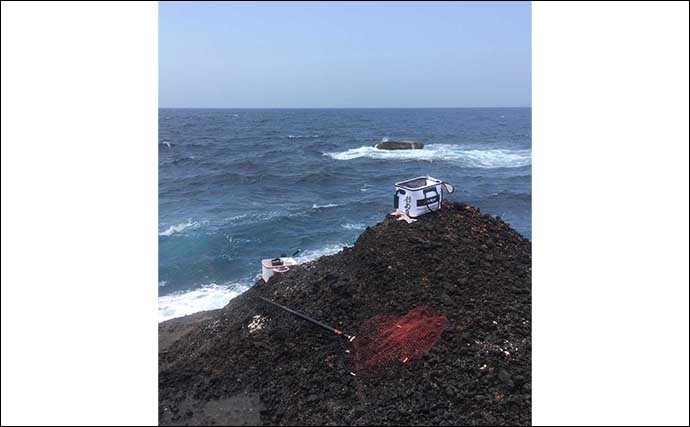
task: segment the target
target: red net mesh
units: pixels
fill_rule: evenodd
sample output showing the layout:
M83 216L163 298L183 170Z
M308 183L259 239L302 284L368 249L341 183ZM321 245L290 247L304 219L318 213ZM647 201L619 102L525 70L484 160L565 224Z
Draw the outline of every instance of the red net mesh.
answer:
M449 320L443 315L429 306L420 306L412 309L405 315L401 317L389 315L378 315L364 322L356 338L353 342L353 357L355 370L362 373L375 372L395 364L406 364L421 357L431 349L440 337Z

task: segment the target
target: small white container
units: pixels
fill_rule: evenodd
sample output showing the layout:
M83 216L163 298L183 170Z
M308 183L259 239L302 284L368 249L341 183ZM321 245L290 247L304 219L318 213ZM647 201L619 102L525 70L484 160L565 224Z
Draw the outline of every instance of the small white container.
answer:
M444 196L444 190L450 194L454 192L453 186L438 179L428 176L421 176L408 180L395 183L394 209L399 212L404 213L413 218L435 210L440 209Z
M266 282L276 273L281 273L285 272L289 270L290 266L297 265L297 261L291 257L281 257L282 265L273 265L272 263L273 259L262 259L262 279Z

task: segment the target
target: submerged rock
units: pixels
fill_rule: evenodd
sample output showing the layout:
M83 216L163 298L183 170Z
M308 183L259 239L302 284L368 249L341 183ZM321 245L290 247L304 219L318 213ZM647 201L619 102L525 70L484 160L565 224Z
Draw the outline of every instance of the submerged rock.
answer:
M411 141L385 141L374 145L374 147L378 149L389 150L418 149L422 149L424 147L423 143Z
M441 210L424 215L411 225L388 215L382 222L365 230L350 249L295 267L265 283L261 281L217 311L184 319L175 319L159 324L159 340L164 344L159 353L159 421L161 425L222 424L232 416L233 423L257 424L257 415L264 425L489 425L531 425L531 243L505 223L464 204L445 203ZM367 319L380 314L403 315L416 306L429 305L448 317L449 324L431 350L421 358L398 364L375 376L354 372L347 342L260 301L260 295L314 317L355 336ZM225 402L236 402L239 396L258 396L258 400L243 398L242 411L227 412ZM249 334L248 325L257 314L266 319L263 328ZM425 248L425 242L434 242L434 249Z

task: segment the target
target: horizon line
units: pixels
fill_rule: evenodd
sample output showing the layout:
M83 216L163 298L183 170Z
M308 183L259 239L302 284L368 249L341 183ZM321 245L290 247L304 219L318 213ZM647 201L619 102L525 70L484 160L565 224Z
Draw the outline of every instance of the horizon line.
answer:
M532 108L531 104L530 106L482 106L470 107L466 106L460 107L226 107L184 107L176 106L172 107L168 106L159 106L158 109L240 109L251 110L280 109L286 110L291 109L487 109L510 108Z

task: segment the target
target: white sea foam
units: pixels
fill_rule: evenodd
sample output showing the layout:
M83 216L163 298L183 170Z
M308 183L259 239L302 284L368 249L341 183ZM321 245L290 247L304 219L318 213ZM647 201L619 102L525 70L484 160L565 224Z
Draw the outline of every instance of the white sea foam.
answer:
M238 296L248 289L252 285L244 283L229 283L220 285L213 283L188 291L177 292L172 294L158 297L159 322L195 313L224 307L230 300ZM299 263L304 263L312 261L324 256L335 254L343 250L343 244L330 244L317 249L303 251L295 260ZM258 273L254 279L257 280L262 276Z
M357 223L351 224L353 223L348 223L346 224L342 224L341 227L350 230L362 230L366 228L366 225L361 223Z
M506 168L527 166L531 164L531 149L514 149L467 150L458 145L440 144L428 144L423 149L403 150L381 150L369 145L340 152L332 152L322 154L337 160L350 160L360 158L399 160L445 161L453 162L465 167L484 168Z
M312 209L315 209L328 208L341 206L338 204L334 204L330 203L332 204L327 204L323 205L313 204Z
M294 259L299 263L304 263L312 261L324 256L332 255L342 251L344 244L332 244L316 249L310 250L306 250L300 253L301 254Z
M206 221L197 222L199 221L192 221L191 219L186 222L170 226L165 231L159 232L159 236L170 236L174 234L183 232L183 231L192 229L196 229L206 224L208 222Z
M179 292L159 297L158 302L159 322L203 311L221 308L226 305L229 301L248 289L248 285L238 284L230 284L218 285L213 283L190 291L183 292Z
M288 135L288 139L299 139L314 138L318 138L321 136L317 134L312 134L314 135Z

